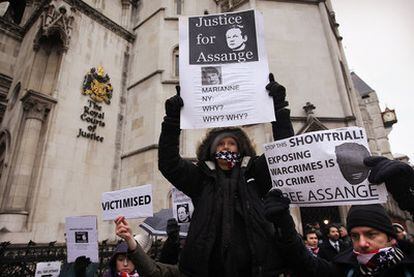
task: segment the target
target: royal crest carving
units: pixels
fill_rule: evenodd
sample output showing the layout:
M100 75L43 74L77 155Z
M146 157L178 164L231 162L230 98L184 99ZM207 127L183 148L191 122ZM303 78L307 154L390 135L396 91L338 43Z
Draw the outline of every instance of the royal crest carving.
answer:
M104 70L101 66L96 70L95 68L91 68L89 72L85 75L83 83L82 93L85 95L89 95L91 99L97 102L104 102L109 105L112 97L113 89L108 74L105 74Z
M69 6L68 4L61 0L53 0L50 4L45 6L40 18L41 22L37 33L34 42L34 49L37 50L40 48L40 42L42 38L49 38L57 35L62 43L62 50L65 51L69 48L71 33L73 27L74 15L75 9Z

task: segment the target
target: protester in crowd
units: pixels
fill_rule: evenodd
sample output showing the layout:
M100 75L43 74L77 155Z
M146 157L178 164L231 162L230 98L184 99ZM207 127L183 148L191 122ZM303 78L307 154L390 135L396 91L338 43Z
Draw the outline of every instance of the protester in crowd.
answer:
M340 239L345 247L345 249L352 247L352 241L345 226L341 224L338 225L340 235Z
M398 240L406 240L407 238L407 233L405 229L401 224L397 223L393 223L392 225L394 229Z
M320 250L319 251L318 256L325 259L329 261L333 259L336 255L346 249L345 245L339 240L340 236L338 227L336 225L332 224L327 226L327 231L326 238L320 246Z
M164 264L156 261L151 258L143 249L140 244L136 241L132 235L131 229L127 221L124 216L118 216L115 220L116 227L115 229L116 235L124 239L127 246L127 257L131 260L137 271L140 276L151 277L185 277L185 275L181 274L179 270L177 265Z
M290 200L284 196L280 190L273 190L268 193L265 203L265 210L266 218L274 223L279 239L275 245L285 256L290 267L300 276L414 276L414 246L406 241L398 241L390 219L381 205L377 204L354 206L349 210L347 218L347 228L353 243L353 247L339 254L330 262L319 257L314 257L305 247L297 235L292 217L289 212ZM382 157L371 157L364 160L365 165L372 167L368 180L372 183L378 184L384 182L388 190L398 202L400 207L405 207L409 212L414 213L414 206L411 202L414 197L411 192L414 185L414 170L409 166L398 161L392 161ZM405 195L398 195L398 193L405 193Z
M109 270L104 273L103 277L115 277L119 276L126 277L131 277L140 276L136 270L133 262L129 258L127 254L128 252L128 246L126 242L122 242L116 246L114 253L109 262ZM131 234L132 240L133 238Z
M312 255L317 256L319 252L319 248L318 244L319 240L315 229L307 229L304 233L304 242L306 247L310 252Z
M198 164L184 159L179 156L180 110L184 104L177 87L177 95L167 100L165 105L166 111L159 141L159 170L172 184L191 198L195 206L188 235L180 256L179 269L188 276L259 276L270 272L275 273L282 270L282 262L278 254L274 252L272 244L274 233L273 227L264 217L262 198L271 187L271 181L264 155L257 157L251 141L242 129L234 127L215 128L208 132L197 151ZM294 134L290 119L290 111L285 108L289 103L285 100L285 88L276 82L270 73L269 78L270 82L266 87L273 99L277 121L272 123L273 132L275 140L286 138Z
M168 220L166 230L168 237L166 241L164 242L159 260L159 262L173 265L178 263L179 254L181 250L181 246L180 239L179 235L180 227L177 222L176 219L173 218Z
M315 232L318 238L318 243L319 245L323 243L323 234L322 234L319 222L315 221L312 223L310 223L306 224L305 229L311 229L315 230Z

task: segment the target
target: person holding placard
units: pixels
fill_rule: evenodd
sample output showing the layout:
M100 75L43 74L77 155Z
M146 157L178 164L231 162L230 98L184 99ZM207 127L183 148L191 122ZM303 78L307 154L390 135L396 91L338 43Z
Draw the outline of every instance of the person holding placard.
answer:
M181 252L179 267L180 271L189 276L266 276L283 272L283 264L271 247L274 231L272 225L265 221L262 198L271 187L270 177L264 156L257 157L255 151L249 138L241 128L233 127L215 128L208 132L197 151L198 164L193 163L180 157L179 152L180 120L180 110L184 104L179 94L179 87L177 87L177 94L165 102L166 114L163 123L159 143L159 170L173 185L191 198L195 207L186 243ZM293 129L290 120L290 112L287 108L286 89L275 81L273 74L269 74L269 83L266 87L273 99L277 121L272 123L274 139L277 140L293 136Z
M114 253L109 262L109 270L104 273L103 277L114 277L118 276L133 277L138 277L139 275L135 268L134 264L128 256L128 245L126 242L122 242L116 246Z
M134 238L132 234L131 229L128 222L124 216L118 216L114 221L116 225L115 232L118 236L125 240L124 244L127 246L126 252L127 258L131 261L138 272L139 276L152 277L185 277L185 275L181 274L179 270L177 265L164 264L159 262L154 261L144 250L138 242Z
M265 200L265 214L267 219L275 225L278 237L275 247L284 253L290 268L299 276L345 276L349 277L364 276L414 276L414 245L404 240L398 240L390 219L386 213L385 209L379 204L362 205L352 206L347 215L347 229L352 241L353 247L335 256L331 262L311 254L304 246L295 229L295 225L289 211L290 199L284 196L280 190L274 189L269 192ZM414 182L414 170L407 164L382 157L369 157L364 159L364 164L371 169L368 179L371 183L377 184L385 182L387 189L393 196L399 206L412 213L414 212L413 194Z

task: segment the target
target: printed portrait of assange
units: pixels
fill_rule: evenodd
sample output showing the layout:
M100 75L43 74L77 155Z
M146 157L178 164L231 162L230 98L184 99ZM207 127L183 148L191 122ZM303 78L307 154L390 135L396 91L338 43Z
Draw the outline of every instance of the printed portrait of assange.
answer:
M180 204L178 205L177 206L177 213L178 223L186 223L190 222L190 216L189 205L187 204Z
M239 25L235 25L230 28L226 33L226 41L229 48L234 51L241 51L245 49L246 47L246 43L248 39L247 35L243 35L243 26Z
M355 143L344 143L335 147L335 152L338 164L341 172L344 178L352 185L356 185L364 181L368 176L369 172L369 168L365 166L363 162L364 158L369 157L370 155L369 151L362 145Z

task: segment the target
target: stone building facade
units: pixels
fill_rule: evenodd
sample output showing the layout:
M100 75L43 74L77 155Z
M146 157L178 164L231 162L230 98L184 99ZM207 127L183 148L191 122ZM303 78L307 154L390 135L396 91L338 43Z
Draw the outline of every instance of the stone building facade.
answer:
M363 126L364 121L360 98L352 82L343 51L335 17L329 0L97 0L27 0L20 24L10 16L0 17L0 110L2 118L0 133L0 241L26 242L30 240L41 242L64 241L64 222L66 216L83 215L98 215L99 240L114 237L112 223L101 221L100 201L102 192L147 184L153 184L154 211L170 206L171 186L157 170L157 152L161 121L164 115L164 101L175 93L175 85L179 84L178 57L178 19L180 15L193 15L250 9L256 9L263 14L265 25L265 41L269 59L270 70L287 89L294 127L296 133L354 125ZM195 159L195 148L206 130L184 130L181 136L181 155L189 159ZM261 145L272 140L270 124L258 124L244 127L256 143L258 153L262 152ZM91 92L89 75L102 81L97 86L97 95ZM301 225L300 210L294 212L299 229ZM340 208L339 213L343 220L347 208Z

